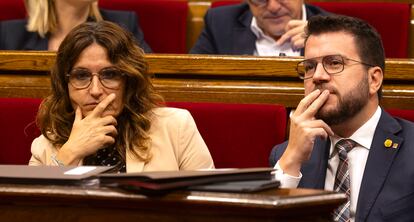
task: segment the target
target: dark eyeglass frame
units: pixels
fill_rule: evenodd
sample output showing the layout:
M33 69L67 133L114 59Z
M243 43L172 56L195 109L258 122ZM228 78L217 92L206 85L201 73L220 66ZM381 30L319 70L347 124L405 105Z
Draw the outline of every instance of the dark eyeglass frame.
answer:
M248 0L250 3L254 5L259 7L263 7L267 5L269 1L270 0ZM287 1L285 0L276 0L280 3L284 3Z
M103 87L110 89L119 89L120 85L120 84L114 87L108 87L106 82L105 84L105 79L103 78L104 74L104 72L108 71L112 71L116 72L116 78L113 79L115 79L119 77L119 83L121 83L126 74L119 69L115 67L111 66L112 67L106 67L102 69L95 73L94 73L89 70L85 68L77 68L73 69L68 73L66 75L68 83L72 85L74 88L79 90L88 88L91 84L92 82L93 76L97 76L99 80ZM71 79L72 76L76 74L73 73L79 70L80 71L86 72L89 76L89 81L87 82L89 83L84 86L77 86Z
M352 65L350 64L345 64L345 61L351 61L370 67L375 67L375 65L369 64L358 60L347 58L347 57L340 54L334 54L332 55L328 55L317 57L312 58L300 61L296 66L296 70L298 74L300 79L305 80L309 79L313 77L317 67L319 63L321 63L323 68L327 74L332 75L338 74L344 71L345 67L345 65ZM338 71L332 72L327 70L326 65L326 60L333 57L337 57L341 59L342 68ZM322 58L321 62L316 62L313 69L313 74L309 76L305 77L306 75L306 70L303 72L302 73L299 67L301 66L305 67L304 63L308 61L315 61L321 58Z

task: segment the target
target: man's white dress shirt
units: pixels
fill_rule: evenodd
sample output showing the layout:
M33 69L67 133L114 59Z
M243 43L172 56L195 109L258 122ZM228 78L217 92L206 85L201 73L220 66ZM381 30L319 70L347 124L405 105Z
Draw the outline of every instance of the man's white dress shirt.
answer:
M256 43L256 47L253 55L262 56L300 56L300 49L296 50L292 49L292 45L290 41L286 41L284 44L280 45L281 46L276 45L276 41L271 37L270 36L265 34L261 28L257 25L257 21L255 17L253 15L253 17L250 28L257 38ZM302 20L306 22L306 9L304 5L302 7Z

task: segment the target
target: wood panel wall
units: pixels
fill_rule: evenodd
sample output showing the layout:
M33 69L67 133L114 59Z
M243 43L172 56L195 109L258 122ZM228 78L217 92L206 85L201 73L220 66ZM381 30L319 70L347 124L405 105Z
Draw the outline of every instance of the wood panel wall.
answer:
M297 76L295 69L296 63L302 58L286 57L220 56L182 55L164 54L150 54L146 56L156 89L163 94L167 101L193 101L239 103L259 103L282 104L293 109L303 97L303 83ZM48 73L55 60L55 52L34 52L0 51L0 97L33 97L42 98L48 95L50 90L50 81ZM382 105L387 108L414 109L414 59L387 59L386 66Z

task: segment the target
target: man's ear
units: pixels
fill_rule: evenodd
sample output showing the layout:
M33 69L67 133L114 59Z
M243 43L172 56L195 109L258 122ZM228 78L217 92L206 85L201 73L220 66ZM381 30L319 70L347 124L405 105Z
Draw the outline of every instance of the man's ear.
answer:
M369 91L370 95L372 95L377 94L378 90L380 90L383 80L384 74L383 75L383 71L380 67L376 66L374 67L370 67L368 70L368 75Z

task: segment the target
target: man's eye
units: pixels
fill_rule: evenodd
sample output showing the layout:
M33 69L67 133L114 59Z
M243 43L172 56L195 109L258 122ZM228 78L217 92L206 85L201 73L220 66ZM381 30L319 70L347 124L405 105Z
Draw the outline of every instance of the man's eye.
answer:
M343 65L343 62L341 60L337 60L333 59L334 60L330 60L326 61L325 65L327 65L333 67L338 67Z
M309 71L313 70L315 68L315 64L311 63L305 63L304 66L304 68L306 72Z
M255 4L266 4L267 2L267 0L253 0L251 1Z

